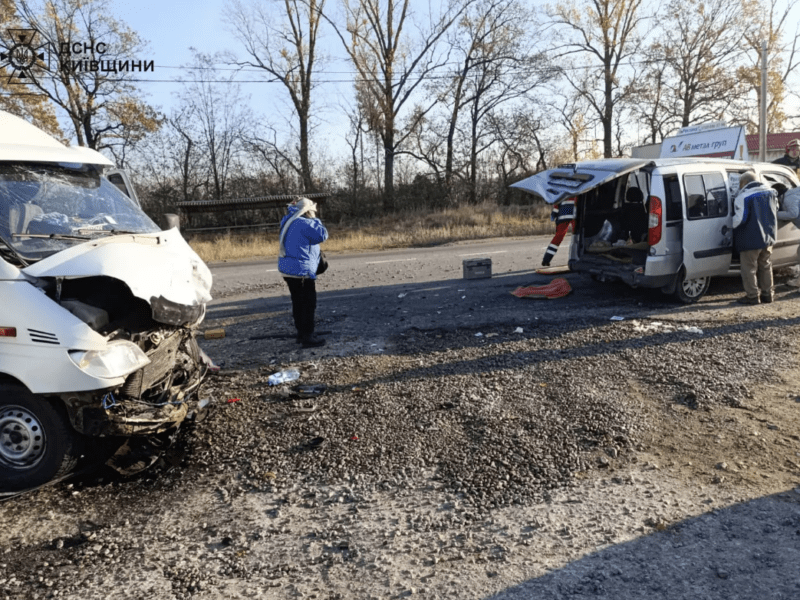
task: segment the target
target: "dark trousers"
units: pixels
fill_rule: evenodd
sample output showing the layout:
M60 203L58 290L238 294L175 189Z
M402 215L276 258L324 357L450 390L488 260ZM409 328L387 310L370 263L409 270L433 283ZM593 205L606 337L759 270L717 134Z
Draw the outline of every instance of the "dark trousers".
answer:
M315 280L310 278L297 278L285 277L284 279L288 285L291 297L294 322L299 336L303 337L312 335L314 331L314 321L317 298L315 284Z

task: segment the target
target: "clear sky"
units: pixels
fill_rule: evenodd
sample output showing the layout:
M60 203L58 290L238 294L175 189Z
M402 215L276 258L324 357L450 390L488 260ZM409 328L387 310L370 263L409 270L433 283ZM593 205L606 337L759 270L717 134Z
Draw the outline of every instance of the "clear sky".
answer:
M191 62L192 55L189 48L194 47L208 54L228 49L236 51L236 41L223 22L225 0L135 0L117 0L114 4L114 16L136 32L150 44L145 59L155 61L155 71L141 74L142 89L147 93L152 104L159 105L166 111L172 102L171 94L180 88L179 83L165 83L164 80L176 80L181 74L180 66Z
M150 45L144 56L131 58L155 61L155 71L140 74L141 87L149 103L167 113L174 104L173 94L181 88L178 78L186 74L179 66L191 63L192 55L189 48L194 47L205 53L229 50L243 58L244 53L224 19L226 0L111 0L113 15L139 34ZM327 77L321 79L343 81L339 84L325 83L318 91L319 102L317 115L319 122L314 134L317 146L341 146L347 126L343 113L334 105L341 104L351 95L352 87L346 74L348 67L343 60L325 69ZM256 114L289 118L290 112L284 91L279 84L263 82L244 85L243 90L250 98L250 106ZM261 78L260 72L241 73L239 79L256 80ZM797 114L798 100L790 98L790 114ZM328 33L328 43L334 43L333 35ZM542 0L530 0L532 4L540 4ZM335 49L331 52L342 54Z
M155 61L155 71L138 73L141 88L150 104L168 114L176 102L172 96L182 85L175 80L187 74L179 67L192 62L191 46L209 55L219 51L231 51L241 59L245 59L245 52L225 21L226 0L113 0L113 17L123 22L150 44L146 55L142 59ZM315 115L317 119L314 133L315 145L336 153L344 149L344 137L350 125L334 105L344 103L340 99L351 94L350 76L341 72L349 70L349 64L341 60L336 67L330 66L326 69L337 72L327 78L344 82L335 84L322 84L318 91L320 99ZM292 115L286 92L279 83L243 83L242 92L249 97L249 105L257 116L263 116L277 127ZM257 70L239 73L237 80L258 81L265 75ZM333 35L326 32L323 43L334 43Z

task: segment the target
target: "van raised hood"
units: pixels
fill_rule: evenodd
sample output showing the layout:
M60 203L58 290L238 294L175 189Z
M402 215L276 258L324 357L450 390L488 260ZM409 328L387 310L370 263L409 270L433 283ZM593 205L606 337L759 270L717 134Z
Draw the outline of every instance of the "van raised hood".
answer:
M541 172L509 186L541 197L550 205L569 197L585 193L605 183L628 173L653 164L653 160L633 159L603 159L603 160L564 164L552 169Z

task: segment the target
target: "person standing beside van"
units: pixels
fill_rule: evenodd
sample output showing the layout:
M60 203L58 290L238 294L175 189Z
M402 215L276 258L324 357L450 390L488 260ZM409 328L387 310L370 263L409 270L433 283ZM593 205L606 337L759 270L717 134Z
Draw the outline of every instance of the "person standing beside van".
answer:
M287 215L281 220L278 268L289 288L292 304L293 317L299 340L304 347L317 347L325 344L325 340L314 335L314 322L317 299L315 281L320 262L320 244L328 239L328 232L320 220L316 218L317 205L307 198L301 198L289 205Z
M575 208L576 197L570 197L556 204L552 209L550 219L556 223L556 232L549 245L542 260L542 266L549 266L551 262L566 234L571 224L574 232Z
M739 190L734 200L733 229L733 237L734 245L740 256L741 274L745 295L736 301L742 304L753 305L772 302L774 290L771 258L773 245L777 235L777 192L761 183L754 171L747 171L739 177Z
M784 156L773 161L773 164L779 164L787 166L795 170L799 177L800 175L800 139L793 139L786 146Z

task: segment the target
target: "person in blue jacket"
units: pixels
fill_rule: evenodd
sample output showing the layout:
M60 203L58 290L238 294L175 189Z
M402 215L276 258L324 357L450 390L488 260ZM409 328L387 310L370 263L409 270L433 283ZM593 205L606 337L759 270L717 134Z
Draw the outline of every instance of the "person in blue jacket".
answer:
M281 220L278 268L289 288L292 304L293 318L298 335L297 339L305 347L317 347L325 344L325 340L314 334L314 322L317 299L315 282L320 261L320 244L328 239L328 232L316 215L317 205L307 198L301 198L289 205L287 215Z
M774 289L771 256L778 229L777 214L778 204L776 191L760 182L753 170L741 174L739 181L739 190L734 200L734 212L732 221L734 247L739 251L741 275L746 296L737 299L739 303L752 305L772 302Z

